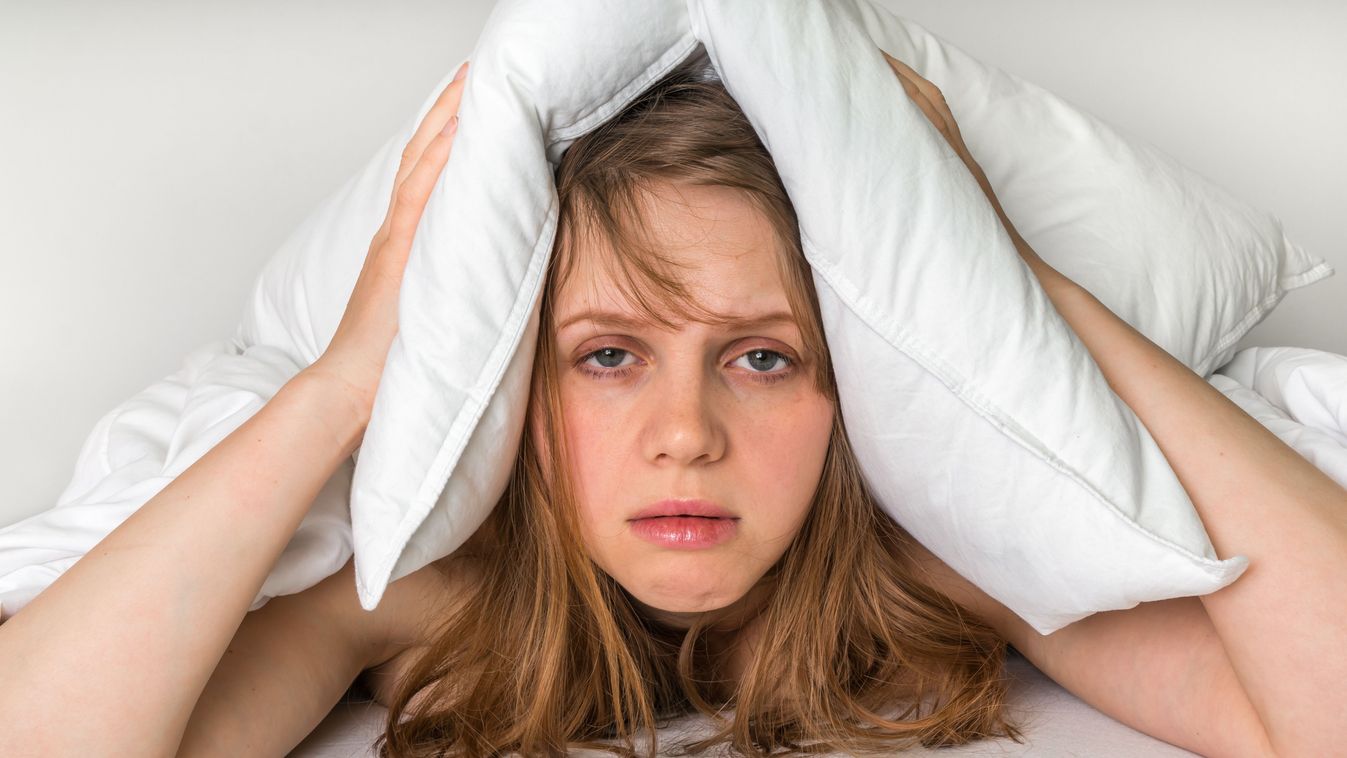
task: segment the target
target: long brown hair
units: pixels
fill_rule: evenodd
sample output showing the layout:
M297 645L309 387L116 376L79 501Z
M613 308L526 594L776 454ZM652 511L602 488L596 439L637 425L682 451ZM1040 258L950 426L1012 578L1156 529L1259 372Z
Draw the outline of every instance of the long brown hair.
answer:
M648 754L670 750L655 739L665 720L695 711L713 719L714 734L674 746L693 754L726 743L742 754L891 751L906 747L954 745L992 736L1022 737L1005 718L1005 641L976 614L925 583L904 550L913 538L880 509L867 489L837 411L815 498L801 530L767 577L774 587L761 612L761 641L738 681L726 675L726 659L712 643L717 632L700 619L687 630L665 627L642 614L624 588L594 564L584 550L564 448L551 308L579 253L604 240L602 261L622 273L631 300L666 326L671 312L707 321L671 267L649 241L638 202L653 181L735 187L769 219L780 242L780 270L808 352L816 357L814 383L839 406L811 273L801 248L796 216L769 153L734 100L703 64L688 62L673 71L614 118L569 146L556 171L560 219L541 303L540 331L526 418L542 432L542 446L526 432L506 490L484 526L488 548L475 555L472 587L434 626L431 644L401 679L377 747L381 756L563 754L571 748L593 748L635 757L637 736L649 735Z

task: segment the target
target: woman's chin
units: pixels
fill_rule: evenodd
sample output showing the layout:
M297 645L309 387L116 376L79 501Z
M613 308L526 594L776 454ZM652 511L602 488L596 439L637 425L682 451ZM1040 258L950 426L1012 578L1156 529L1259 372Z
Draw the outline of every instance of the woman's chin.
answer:
M737 588L727 590L723 581L702 585L672 576L669 580L643 583L636 587L628 587L628 592L649 610L669 614L695 614L727 608L743 597L744 593Z

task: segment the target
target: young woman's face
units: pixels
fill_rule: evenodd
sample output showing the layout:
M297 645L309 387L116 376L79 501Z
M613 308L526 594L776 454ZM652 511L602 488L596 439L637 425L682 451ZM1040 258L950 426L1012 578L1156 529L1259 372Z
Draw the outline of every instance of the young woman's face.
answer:
M776 243L767 219L730 188L664 184L659 196L678 200L648 204L651 231L669 254L692 268L677 272L701 304L715 313L735 315L745 323L717 326L682 320L672 332L640 315L602 266L579 256L573 275L557 296L554 309L561 399L582 528L590 556L642 604L675 622L688 614L726 608L745 597L783 553L803 523L821 475L835 412L831 401L814 387L804 346L775 263ZM637 518L662 501L695 500L719 510L726 518ZM676 504L667 512L696 512Z

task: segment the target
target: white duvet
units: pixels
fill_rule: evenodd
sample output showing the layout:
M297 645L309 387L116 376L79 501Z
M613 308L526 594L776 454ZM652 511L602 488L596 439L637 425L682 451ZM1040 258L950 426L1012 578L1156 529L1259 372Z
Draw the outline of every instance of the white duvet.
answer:
M139 394L100 421L83 447L73 480L63 492L54 508L0 529L0 605L7 616L19 610L127 517L129 508L117 508L116 499L138 504L164 485L255 412L298 368L272 348L254 347L246 351L251 361L241 361L242 350L230 340L206 344L193 353L179 372ZM1256 347L1244 349L1207 379L1210 383L1330 477L1347 488L1347 357L1324 351L1293 347ZM266 598L278 595L277 587L293 586L306 565L323 557L342 562L353 552L347 507L353 464L348 459L328 482L262 590ZM156 449L163 423L175 423L167 448ZM257 364L274 368L270 376L255 370Z

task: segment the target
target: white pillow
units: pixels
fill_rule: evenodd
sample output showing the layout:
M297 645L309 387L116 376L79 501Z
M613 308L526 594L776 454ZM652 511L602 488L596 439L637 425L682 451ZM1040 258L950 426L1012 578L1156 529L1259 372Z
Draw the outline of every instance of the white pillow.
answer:
M773 154L800 219L840 383L843 411L868 481L888 511L934 552L1045 633L1093 612L1164 597L1213 591L1233 580L1247 564L1243 557L1219 561L1187 496L1145 428L1115 395L1019 258L976 185L900 88L871 40L928 69L899 20L863 3L570 3L515 2L498 5L475 49L455 151L411 255L402 294L402 328L392 347L351 490L357 583L362 603L371 608L388 582L456 548L484 519L500 493L521 432L528 369L536 341L537 297L557 213L549 166L570 140L592 129L704 43L711 60ZM330 206L326 221L358 211L370 231L376 226L386 182L372 182L366 202ZM395 144L377 167L384 178L395 168ZM1135 176L1161 185L1167 178L1139 170ZM966 132L996 127L972 117ZM314 254L330 255L330 238Z
M1012 222L1045 261L1087 289L1114 312L1203 377L1231 359L1237 342L1270 312L1287 292L1333 275L1332 266L1288 240L1277 217L1250 207L1150 145L1119 132L1040 87L978 61L910 21L898 20L878 6L862 5L868 32L879 44L941 88L972 153L986 173Z
M418 231L402 287L400 323L350 486L350 528L324 515L346 502L343 487L328 487L281 559L297 571L274 572L255 603L312 586L346 562L345 539L353 537L358 595L372 609L390 582L454 550L477 528L501 494L521 437L542 274L555 229L556 201L551 168L571 141L595 128L686 57L707 53L771 151L797 210L819 293L851 438L867 479L886 510L940 557L1045 634L1092 612L1219 589L1245 569L1244 557L1218 560L1191 504L1147 431L1116 396L1016 254L976 184L906 96L875 47L882 47L940 85L1011 217L1043 256L1192 366L1210 365L1288 289L1331 273L1324 263L1282 243L1275 220L1237 205L1196 178L1039 90L981 65L866 0L817 3L503 0L496 5L474 51L454 152ZM243 370L259 349L284 354L297 368L317 359L335 331L372 236L382 219L402 146L449 78L447 73L402 130L297 230L262 272L234 341L213 358ZM107 415L86 445L73 483L56 509L0 532L0 599L25 601L10 547L39 536L50 544L63 506L106 507L100 522L60 548L80 554L159 489L103 464L133 443L179 471L205 451L186 443L220 438L247 416L221 392L213 415L190 393L182 404L145 416L130 436L118 436L122 407ZM1210 217L1196 232L1163 209L1177 194ZM1126 227L1135 241L1119 249L1097 234ZM1198 282L1217 305L1191 301ZM157 385L123 405L151 403ZM1034 141L1039 132L1062 134L1062 143ZM1058 165L1064 144L1072 149L1072 166ZM247 408L259 387L239 388ZM1135 293L1148 291L1162 300L1144 304ZM269 377L277 362L256 367Z

